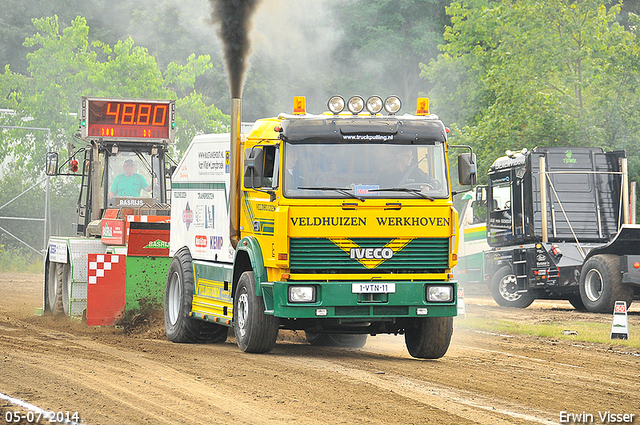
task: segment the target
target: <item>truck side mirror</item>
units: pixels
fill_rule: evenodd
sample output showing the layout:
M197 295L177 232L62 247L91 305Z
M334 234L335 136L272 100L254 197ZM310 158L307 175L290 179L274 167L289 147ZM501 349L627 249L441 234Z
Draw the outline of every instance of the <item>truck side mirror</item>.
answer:
M262 147L255 147L251 148L245 149L244 167L244 186L248 188L261 188L262 186L264 169L264 153Z
M54 152L48 152L46 156L46 162L45 171L46 175L51 176L55 176L57 175L58 167L58 153Z
M477 168L476 155L473 153L463 153L458 155L458 167L459 183L462 185L475 185L477 180Z

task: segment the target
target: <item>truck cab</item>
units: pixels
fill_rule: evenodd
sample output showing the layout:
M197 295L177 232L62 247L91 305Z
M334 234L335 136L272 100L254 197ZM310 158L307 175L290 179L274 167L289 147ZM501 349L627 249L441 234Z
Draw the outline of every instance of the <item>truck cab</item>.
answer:
M620 279L624 270L630 277L637 257L637 249L631 249L628 240L639 234L627 221L628 204L626 156L623 151L605 152L602 148L586 147L539 147L531 151L511 152L495 161L489 170L486 200L487 208L487 241L490 247L484 254L484 277L498 305L525 308L536 299L567 299L576 309L611 313L615 299L625 300L629 306L635 290L629 285L636 277Z
M225 197L234 180L229 163L234 161L228 144L200 144L196 139L173 175L172 222L183 221L183 225L171 225L171 255L175 256L167 280L165 322L168 337L177 342L194 341L194 335L223 341L227 332L220 327L233 326L240 349L250 352L264 352L272 349L279 329L303 330L312 345L363 346L367 336L382 333L403 334L411 356L427 358L442 357L448 348L456 309L456 285L451 271L456 262L458 213L453 207L448 161L447 129L434 114L396 116L396 109L384 116L379 109L363 113L365 100L351 99L363 107L346 113L342 109L347 102L340 97L329 100L327 114L309 115L304 109L257 121L239 145L238 197ZM461 171L468 185L476 166L471 154L462 154ZM233 223L232 203L238 202L238 238L235 244L233 224L229 237L224 234L224 226ZM199 163L211 157L211 169L205 173Z

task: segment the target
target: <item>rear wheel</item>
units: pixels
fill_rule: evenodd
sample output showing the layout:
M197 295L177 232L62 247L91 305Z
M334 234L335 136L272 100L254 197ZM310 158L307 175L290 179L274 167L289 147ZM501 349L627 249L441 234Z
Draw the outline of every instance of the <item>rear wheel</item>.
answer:
M620 257L608 254L594 255L583 265L580 282L580 295L586 309L592 312L608 313L612 313L616 301L625 301L628 308L633 300L633 289L630 285L622 284L622 274L620 270Z
M453 317L427 317L425 318L413 318L405 330L405 341L407 349L410 355L417 358L436 359L444 356L448 349L453 331Z
M341 334L315 333L305 332L306 338L309 343L314 346L342 347L345 348L362 348L366 343L368 335L364 334Z
M46 301L45 310L49 312L54 313L56 304L58 283L57 269L58 263L48 261L47 265L46 284Z
M567 301L578 311L587 311L587 310L579 294L575 295L572 295L567 298Z
M49 262L47 269L47 279L46 292L47 310L56 315L69 315L70 300L71 270L69 264L53 262Z
M494 274L491 280L490 291L495 301L501 306L507 307L524 308L528 307L534 300L534 296L528 292L524 293L518 291L516 276L513 272L511 266L505 265Z
M234 330L237 343L242 351L252 353L262 353L271 351L274 346L278 334L279 322L277 318L272 315L265 315L265 306L262 297L257 297L254 274L251 270L242 274L237 285L234 296Z
M223 342L227 339L228 327L195 319L190 316L194 290L194 281L192 265L192 257L187 249L181 249L175 255L170 265L165 292L165 306L164 311L166 335L170 341L182 343L213 342Z

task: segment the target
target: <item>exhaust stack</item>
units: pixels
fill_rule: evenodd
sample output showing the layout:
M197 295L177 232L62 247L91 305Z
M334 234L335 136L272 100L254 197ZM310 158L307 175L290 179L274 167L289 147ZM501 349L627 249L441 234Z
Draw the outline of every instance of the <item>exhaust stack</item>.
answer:
M241 128L241 97L231 97L231 106L230 165L230 190L229 194L230 204L229 214L230 220L230 242L235 250L240 239L240 163L240 148L241 142L240 138Z

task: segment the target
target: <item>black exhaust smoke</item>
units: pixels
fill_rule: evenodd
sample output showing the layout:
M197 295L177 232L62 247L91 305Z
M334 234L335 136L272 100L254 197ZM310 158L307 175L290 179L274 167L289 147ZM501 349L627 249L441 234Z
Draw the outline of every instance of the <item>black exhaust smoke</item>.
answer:
M231 98L241 98L244 79L248 63L248 59L250 51L250 44L248 34L250 27L250 19L260 0L209 0L213 8L212 17L213 22L219 24L219 34L223 42L226 63L229 76L229 81Z
M256 7L260 0L209 0L213 8L212 17L213 22L219 24L219 34L224 46L224 53L229 79L231 103L230 178L229 203L230 233L230 242L235 249L240 239L240 180L239 176L240 164L240 151L241 104L242 91L250 50L250 45L248 33L250 29L250 19Z

